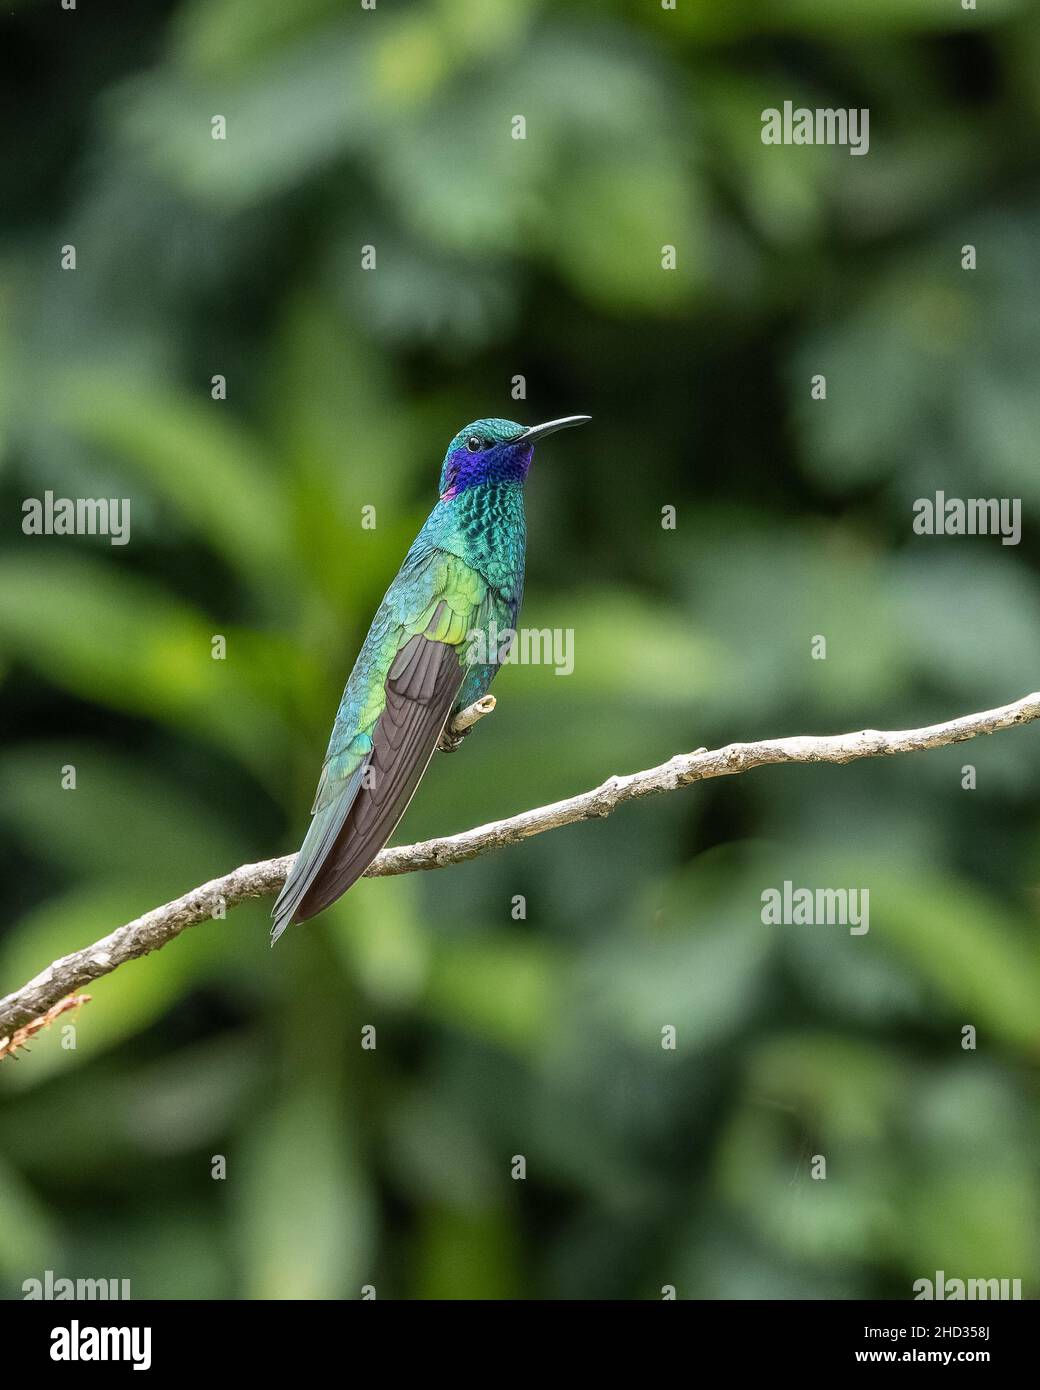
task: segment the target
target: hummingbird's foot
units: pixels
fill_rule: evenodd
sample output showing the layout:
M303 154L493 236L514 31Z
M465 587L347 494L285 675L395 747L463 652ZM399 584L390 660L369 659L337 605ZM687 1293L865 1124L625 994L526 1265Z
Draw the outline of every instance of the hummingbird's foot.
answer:
M441 735L437 746L440 751L453 752L459 748L463 740L479 720L492 712L496 706L496 698L492 695L486 695L458 713L446 726Z
M446 727L442 733L437 746L439 751L450 753L456 751L460 747L464 740L472 731L472 727L456 732Z

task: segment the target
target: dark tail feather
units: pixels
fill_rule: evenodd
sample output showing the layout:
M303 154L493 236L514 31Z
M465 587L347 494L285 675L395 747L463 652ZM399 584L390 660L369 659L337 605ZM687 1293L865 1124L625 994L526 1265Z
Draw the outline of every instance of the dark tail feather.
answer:
M362 766L355 773L339 797L333 802L315 813L302 846L294 862L272 911L273 923L271 940L272 946L294 920L302 920L296 914L305 895L320 873L324 863L340 832L359 790L364 771Z
M418 634L399 652L386 683L387 702L373 732L373 749L364 769L355 774L358 785L349 789L331 806L318 812L276 907L273 940L291 923L309 919L331 904L359 879L392 835L425 772L466 674L453 647Z

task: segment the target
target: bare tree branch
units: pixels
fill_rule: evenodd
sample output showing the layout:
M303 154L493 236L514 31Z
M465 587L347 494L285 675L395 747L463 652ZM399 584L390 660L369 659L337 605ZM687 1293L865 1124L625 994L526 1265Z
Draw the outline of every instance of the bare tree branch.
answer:
M676 790L702 780L743 773L770 764L805 763L843 764L861 758L894 755L941 747L1040 719L1040 691L1007 705L916 730L889 732L867 730L833 736L796 736L677 755L659 766L627 775L610 777L600 786L570 798L450 836L383 850L366 872L371 876L386 876L445 867L562 826L609 815L622 803L647 796ZM0 1043L49 1012L68 995L130 960L161 948L189 926L208 920L241 902L272 895L281 888L294 856L288 856L240 867L120 927L93 944L56 961L21 988L0 1000ZM477 711L476 705L461 713L449 732L458 737L494 706Z

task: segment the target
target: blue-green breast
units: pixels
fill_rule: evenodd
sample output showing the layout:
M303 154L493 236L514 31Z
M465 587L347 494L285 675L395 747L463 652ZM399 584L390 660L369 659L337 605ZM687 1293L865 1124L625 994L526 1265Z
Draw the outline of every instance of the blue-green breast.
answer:
M449 503L438 503L416 542L418 546L427 531L436 546L460 558L484 579L488 587L488 617L482 626L490 643L492 620L499 640L516 625L523 599L526 547L526 522L522 482L515 479L465 490ZM486 692L498 669L497 664L472 665L454 708L463 709Z

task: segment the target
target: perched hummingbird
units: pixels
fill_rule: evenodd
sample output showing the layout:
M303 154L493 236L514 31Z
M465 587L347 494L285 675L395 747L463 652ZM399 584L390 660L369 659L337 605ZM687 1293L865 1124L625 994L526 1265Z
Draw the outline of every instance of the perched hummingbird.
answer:
M442 463L438 500L380 604L347 683L336 716L312 809L312 823L273 910L272 945L290 924L311 918L339 898L367 869L402 818L449 719L485 694L500 664L494 636L515 627L523 595L526 536L523 489L537 441L556 431L585 423L590 417L578 414L528 428L504 419L479 419L454 437ZM475 649L487 664L468 659Z

